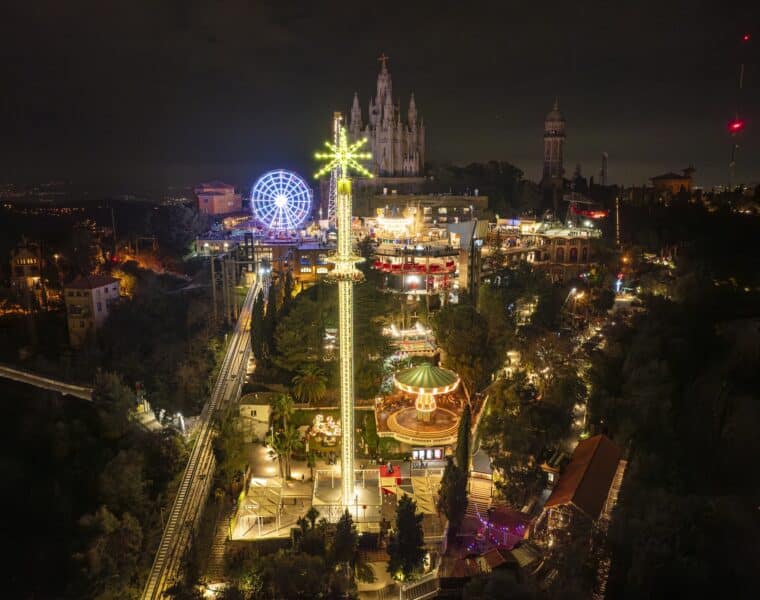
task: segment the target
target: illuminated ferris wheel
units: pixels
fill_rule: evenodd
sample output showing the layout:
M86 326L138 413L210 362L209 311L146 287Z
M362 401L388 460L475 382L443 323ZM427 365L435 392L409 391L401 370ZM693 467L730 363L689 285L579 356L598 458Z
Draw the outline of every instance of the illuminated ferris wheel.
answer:
M253 187L251 195L251 205L254 216L265 229L272 231L299 230L310 216L312 205L312 194L311 190L303 179L295 173L284 170L276 170L265 173L257 180Z

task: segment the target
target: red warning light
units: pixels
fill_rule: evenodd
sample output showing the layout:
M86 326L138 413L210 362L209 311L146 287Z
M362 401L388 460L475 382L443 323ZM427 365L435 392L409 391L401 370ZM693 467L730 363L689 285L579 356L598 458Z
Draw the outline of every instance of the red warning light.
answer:
M737 133L741 131L744 127L744 121L740 120L736 119L738 120L731 121L729 124L728 128L731 133Z
M744 42L748 42L750 39L750 35L748 34L744 34L742 38L742 39Z

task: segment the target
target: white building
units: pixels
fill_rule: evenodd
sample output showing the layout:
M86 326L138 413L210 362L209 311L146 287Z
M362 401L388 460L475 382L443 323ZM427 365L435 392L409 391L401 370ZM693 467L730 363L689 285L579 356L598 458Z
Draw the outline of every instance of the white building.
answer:
M243 436L245 442L261 441L266 439L269 431L271 415L271 405L267 403L258 403L255 394L242 397L239 406L240 425Z
M77 278L64 286L64 294L70 343L72 347L78 348L82 346L107 319L111 307L119 298L119 280L110 276L96 275L91 275Z

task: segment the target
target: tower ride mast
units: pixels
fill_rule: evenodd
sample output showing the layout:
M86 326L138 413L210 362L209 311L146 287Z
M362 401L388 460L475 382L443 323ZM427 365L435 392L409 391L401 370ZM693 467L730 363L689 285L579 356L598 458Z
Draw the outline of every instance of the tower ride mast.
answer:
M316 159L328 161L314 176L318 178L333 170L337 178L336 215L338 238L337 251L332 261L336 265L330 275L338 283L339 328L340 403L342 440L341 457L341 504L347 508L355 504L354 488L355 484L354 457L355 452L354 399L353 284L363 279L363 275L355 266L362 258L353 254L351 229L352 211L352 188L348 173L349 168L361 175L372 177L371 173L357 161L371 159L371 153L358 151L368 140L362 139L349 146L343 123L336 122L338 129L335 143L325 142L329 152L315 154Z

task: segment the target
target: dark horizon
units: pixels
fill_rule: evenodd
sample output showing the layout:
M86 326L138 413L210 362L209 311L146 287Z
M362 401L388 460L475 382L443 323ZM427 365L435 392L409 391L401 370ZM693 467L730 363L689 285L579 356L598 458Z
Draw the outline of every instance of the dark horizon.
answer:
M0 160L0 182L21 182L65 179L95 185L189 185L208 178L228 179L240 186L250 185L262 171L273 167L294 168L308 178L315 169L311 156L327 135L332 110L348 111L355 90L365 113L378 70L377 55L385 51L403 114L413 90L427 129L428 161L464 163L504 159L523 170L527 179L538 180L541 171L543 120L557 95L567 121L566 176L580 163L585 176L598 176L601 153L608 152L610 183L642 186L650 176L695 165L697 186L726 184L732 143L725 127L735 113L740 52L744 55L745 75L739 115L746 123L737 162L735 182L760 182L760 73L758 69L757 8L741 7L729 12L722 5L644 2L628 8L594 1L568 9L558 3L551 8L482 2L466 9L425 2L406 7L400 15L337 1L324 13L272 4L180 2L169 7L140 2L116 8L85 0L74 7L46 1L31 7L15 1L11 15L0 24L4 89L0 110L4 142ZM746 32L753 38L742 47L741 38Z

